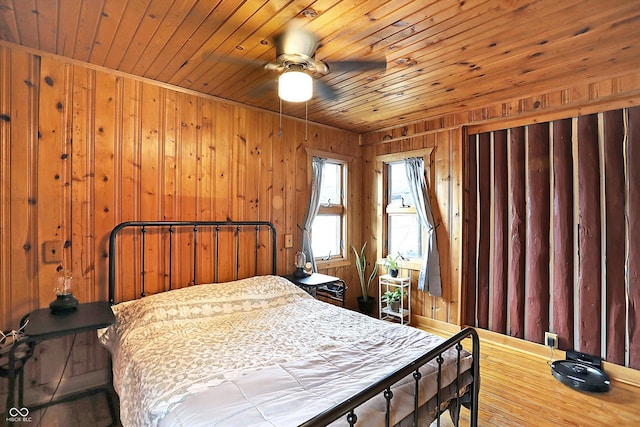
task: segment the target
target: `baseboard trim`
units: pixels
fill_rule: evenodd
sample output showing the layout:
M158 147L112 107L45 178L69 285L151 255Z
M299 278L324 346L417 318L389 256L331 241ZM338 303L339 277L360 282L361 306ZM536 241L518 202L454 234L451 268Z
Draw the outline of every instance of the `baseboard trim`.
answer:
M449 336L453 335L461 330L461 326L433 319L418 315L412 315L411 324L416 327L422 329L426 329L439 335L445 336Z

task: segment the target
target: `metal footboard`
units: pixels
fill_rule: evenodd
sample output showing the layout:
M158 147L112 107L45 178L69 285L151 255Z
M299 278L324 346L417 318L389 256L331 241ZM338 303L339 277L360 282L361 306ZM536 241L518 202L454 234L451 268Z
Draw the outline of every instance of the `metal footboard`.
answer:
M438 365L436 404L437 418L437 425L440 426L441 406L441 391L443 387L441 383L441 374L443 359L442 355L447 349L455 348L457 352L457 374L455 382L456 391L454 397L456 408L456 413L459 414L462 404L462 398L461 393L464 388L461 384L461 375L460 366L463 349L462 341L467 338L472 338L472 355L473 359L471 370L473 378L464 395L469 397L469 426L477 427L478 411L478 399L480 379L479 370L479 338L477 332L472 328L465 328L427 353L383 379L371 385L357 394L300 425L300 427L318 427L325 426L344 416L350 426L356 425L358 419L357 412L359 406L376 396L382 393L386 401L385 425L389 427L391 404L393 397L392 386L407 376L412 375L415 383L413 421L414 426L418 426L419 382L421 375L419 368L435 359ZM458 425L458 416L456 416L454 422Z

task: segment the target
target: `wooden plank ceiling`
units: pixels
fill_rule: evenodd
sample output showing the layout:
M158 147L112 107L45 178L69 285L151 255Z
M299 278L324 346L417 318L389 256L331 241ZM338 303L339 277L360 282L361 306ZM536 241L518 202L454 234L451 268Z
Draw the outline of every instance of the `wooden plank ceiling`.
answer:
M330 101L315 96L308 104L309 120L361 133L519 97L627 73L640 68L640 1L631 0L569 0L401 0L387 1L317 0L0 0L0 40L171 84L256 107L279 111L279 100L274 88L256 95L267 82L277 80L278 72L264 70L260 65L276 59L273 37L294 19L321 39L315 59L330 61L387 59L386 71L338 72L314 76L336 90L340 98ZM304 118L305 104L282 103L284 113Z

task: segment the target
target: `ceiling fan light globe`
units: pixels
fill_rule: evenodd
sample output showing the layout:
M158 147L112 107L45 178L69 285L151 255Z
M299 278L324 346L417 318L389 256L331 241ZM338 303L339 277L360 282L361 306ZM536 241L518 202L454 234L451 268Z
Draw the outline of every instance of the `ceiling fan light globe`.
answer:
M280 75L278 82L278 95L282 100L290 102L301 102L308 101L313 96L313 82L311 76L301 71L288 71Z

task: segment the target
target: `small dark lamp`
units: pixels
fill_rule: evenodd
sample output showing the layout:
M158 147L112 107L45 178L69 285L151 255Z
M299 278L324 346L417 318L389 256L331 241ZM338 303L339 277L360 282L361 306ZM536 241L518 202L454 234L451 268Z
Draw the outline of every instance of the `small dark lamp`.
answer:
M72 295L72 276L67 274L56 277L56 283L54 289L57 298L51 302L49 306L52 313L56 314L70 311L76 309L79 301Z
M306 259L306 255L302 251L298 251L295 256L295 263L296 269L293 274L295 278L300 278L309 276L309 275L305 270Z

